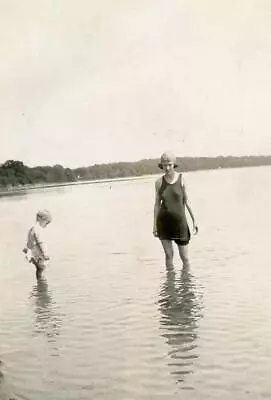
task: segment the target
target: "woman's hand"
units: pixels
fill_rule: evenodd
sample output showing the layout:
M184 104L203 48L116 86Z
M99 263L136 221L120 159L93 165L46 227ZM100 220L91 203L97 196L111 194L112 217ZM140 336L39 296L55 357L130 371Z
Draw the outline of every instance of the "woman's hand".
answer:
M158 237L158 234L157 229L158 228L154 227L153 232L154 237Z
M193 233L195 236L198 232L198 226L196 222L194 220L193 225Z

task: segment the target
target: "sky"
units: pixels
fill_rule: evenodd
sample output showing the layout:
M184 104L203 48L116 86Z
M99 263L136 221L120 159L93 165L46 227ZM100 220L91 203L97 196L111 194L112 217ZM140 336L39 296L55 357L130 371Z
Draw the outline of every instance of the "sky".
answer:
M134 161L145 158L158 158L164 150L172 150L178 156L199 156L271 154L271 0L76 0L0 0L0 127L1 131L0 164L8 159L20 160L29 166L62 164L67 167L87 166L92 164L119 161Z

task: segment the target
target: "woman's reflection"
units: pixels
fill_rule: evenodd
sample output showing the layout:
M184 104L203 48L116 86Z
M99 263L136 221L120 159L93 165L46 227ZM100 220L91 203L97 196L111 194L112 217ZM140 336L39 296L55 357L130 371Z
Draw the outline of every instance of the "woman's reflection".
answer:
M194 280L189 267L184 267L178 277L173 269L168 269L165 281L160 292L159 306L161 314L161 327L162 335L166 340L170 348L169 354L171 358L169 365L178 382L184 382L185 375L192 373L194 360L198 358L196 341L197 337L198 322L201 316L202 309L200 296L194 283Z
M57 312L55 305L52 299L52 294L50 290L48 290L48 284L46 278L42 276L37 281L33 287L31 293L30 297L33 302L34 314L35 318L34 323L34 334L40 334L42 333L48 337L48 341L55 342L60 330L61 322L60 316Z

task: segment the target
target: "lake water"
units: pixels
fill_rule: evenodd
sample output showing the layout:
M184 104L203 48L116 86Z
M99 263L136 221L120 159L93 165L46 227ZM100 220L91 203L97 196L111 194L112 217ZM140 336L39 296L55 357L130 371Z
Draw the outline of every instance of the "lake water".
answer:
M143 180L97 184L35 191L20 195L0 198L0 277L0 399L47 400L94 400L254 399L271 399L270 371L271 367L271 276L270 237L271 216L270 199L270 167L186 173L186 179L191 202L199 224L200 233L192 239L190 247L191 268L183 271L175 251L175 272L167 272L164 266L164 256L159 240L152 237L154 185L155 177ZM44 207L50 209L54 219L45 232L51 257L51 263L42 280L37 284L32 266L24 260L22 251L27 230L34 220L36 210Z

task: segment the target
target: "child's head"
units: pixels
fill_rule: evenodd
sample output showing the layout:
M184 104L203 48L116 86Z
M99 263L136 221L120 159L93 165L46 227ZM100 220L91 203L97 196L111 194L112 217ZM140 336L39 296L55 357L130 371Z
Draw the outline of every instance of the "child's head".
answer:
M52 217L49 211L44 209L38 211L36 217L37 222L39 223L41 227L45 228L51 221L52 223Z

